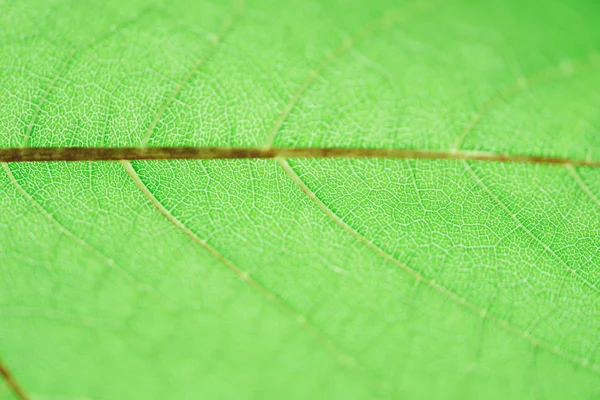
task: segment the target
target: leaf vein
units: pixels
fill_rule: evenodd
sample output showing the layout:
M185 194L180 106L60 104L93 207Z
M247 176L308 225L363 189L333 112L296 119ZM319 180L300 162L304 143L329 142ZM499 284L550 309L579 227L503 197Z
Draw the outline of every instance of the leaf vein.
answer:
M566 165L565 167L569 173L571 175L578 185L600 210L600 200L591 190L588 186L583 180L580 175L575 168L571 165Z
M451 151L458 151L461 147L465 140L485 114L489 112L503 101L520 93L532 87L560 79L572 78L576 72L600 66L595 64L593 54L595 53L590 53L586 59L579 60L571 62L566 62L543 69L529 76L521 78L512 85L498 91L497 94L489 98L479 109L474 115L468 125L464 128L451 149Z
M76 235L64 226L49 212L24 189L22 185L18 182L7 163L0 163L8 176L9 180L17 189L20 194L25 198L53 224L54 224L60 233L68 237L78 244L82 246L103 260L107 266L121 274L127 279L138 286L142 290L149 292L156 292L156 289L149 285L144 284L138 279L124 268L117 268L120 266L113 259L107 256L83 239ZM160 295L165 299L172 303L172 300L161 293Z
M47 101L51 91L55 87L57 82L67 69L76 54L81 51L92 47L102 41L118 32L125 27L141 19L144 15L153 10L152 7L145 7L134 17L123 22L116 26L114 26L106 32L87 44L80 47L71 49L69 53L62 62L61 65L44 92L40 100L36 105L31 119L26 129L25 134L20 147L25 149L33 132L43 104Z
M16 395L19 400L28 400L29 397L21 386L17 381L8 368L0 359L0 375L6 383L10 390Z
M240 2L233 15L227 18L224 22L220 30L213 38L208 47L184 77L177 85L166 100L162 104L156 113L142 140L142 145L143 147L147 146L150 139L162 117L168 108L191 79L208 60L210 57L216 50L218 46L232 29L243 10L243 2Z
M318 66L310 71L307 77L297 90L292 96L289 102L285 105L278 118L269 132L263 146L265 148L270 148L273 142L285 121L302 96L308 88L322 73L325 69L337 59L350 50L355 47L357 43L364 40L376 32L388 29L397 23L430 8L431 4L427 1L417 1L419 2L409 4L409 7L415 7L415 9L401 10L389 12L385 13L383 17L373 23L369 24L359 31L354 34L343 39L337 47L328 53Z
M314 336L321 344L335 355L339 363L350 369L356 371L370 380L375 379L370 372L365 370L354 358L342 350L323 332L316 326L310 322L308 318L265 286L253 278L246 272L232 262L205 240L201 238L178 219L168 210L159 201L150 191L131 164L129 160L122 160L121 164L136 186L143 194L159 213L194 242L199 245L215 258L236 274L239 279L254 289L270 302L272 303L285 314L291 316L297 324L304 328ZM377 384L377 390L382 392L386 390L385 385L379 382Z
M243 147L38 147L34 148L0 148L0 162L36 162L59 161L95 161L150 160L202 159L206 160L215 159L247 159L294 158L372 158L450 160L466 160L488 162L504 162L534 164L583 166L588 167L600 167L600 160L586 160L546 156L494 153L471 151L446 151L399 148L293 148L278 147L266 148Z
M588 287L597 293L600 293L599 288L593 283L584 278L574 269L570 266L555 252L546 244L542 241L518 219L518 218L489 188L473 170L466 161L462 161L463 164L466 170L473 179L494 201L497 205L501 207L504 212L515 222L517 226L554 258L566 269L578 279L584 283Z

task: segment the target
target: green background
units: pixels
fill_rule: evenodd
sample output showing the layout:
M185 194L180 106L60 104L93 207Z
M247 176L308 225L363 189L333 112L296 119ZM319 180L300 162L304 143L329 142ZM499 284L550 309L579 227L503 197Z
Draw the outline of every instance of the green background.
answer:
M119 162L4 164L0 172L0 357L30 398L38 400L252 398L600 399L600 171L596 168L461 161L357 159L295 160L131 161L137 185ZM41 146L247 146L397 148L450 151L466 150L600 160L600 3L592 1L348 1L130 1L0 0L0 147ZM0 385L0 400L16 398L6 385ZM162 214L140 188L162 207Z

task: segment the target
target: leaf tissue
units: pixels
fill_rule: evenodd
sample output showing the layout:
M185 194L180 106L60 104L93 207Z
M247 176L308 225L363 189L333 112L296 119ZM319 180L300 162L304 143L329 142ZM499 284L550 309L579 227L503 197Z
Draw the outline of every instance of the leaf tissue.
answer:
M0 0L0 400L194 399L600 399L600 2L584 0L498 0L328 0L164 1Z

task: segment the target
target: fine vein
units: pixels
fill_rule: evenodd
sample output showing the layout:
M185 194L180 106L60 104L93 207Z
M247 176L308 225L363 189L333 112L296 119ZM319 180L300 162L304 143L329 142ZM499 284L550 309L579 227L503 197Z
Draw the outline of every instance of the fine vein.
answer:
M472 132L474 127L478 124L482 117L504 101L511 97L515 96L533 86L549 82L556 79L572 77L576 71L597 67L593 53L590 53L586 59L571 61L564 61L561 63L542 70L530 76L521 78L514 84L498 92L497 95L491 97L484 103L473 117L470 122L463 130L451 149L451 151L459 151L467 136ZM589 189L579 176L574 166L584 166L584 165L572 163L563 164L577 184L596 205L600 206L600 201Z
M579 274L577 270L568 265L563 259L546 244L521 222L517 216L503 203L498 196L493 193L490 189L467 163L468 162L462 161L463 165L465 169L473 179L484 191L516 224L522 231L554 258L566 269L578 279L595 292L599 293L600 291L595 283L589 281Z
M571 175L578 185L586 194L595 204L600 209L600 198L594 194L588 186L583 180L580 175L575 168L571 165L567 165L566 167L570 175Z
M353 48L357 43L365 39L378 31L384 30L401 21L430 7L430 3L423 1L419 1L410 5L408 10L402 9L395 12L386 12L382 18L368 25L353 35L343 39L339 45L327 55L319 65L310 71L307 77L285 106L268 134L264 144L265 149L271 147L274 140L288 116L308 88L321 74L331 63Z
M143 146L147 146L148 143L157 126L167 109L176 98L185 86L199 70L200 68L211 56L225 37L231 30L243 8L243 3L240 2L234 15L226 19L217 35L216 34L206 50L200 57L192 68L190 69L181 82L179 82L166 100L162 104L156 113L142 140Z
M67 56L63 61L58 71L54 76L42 96L40 100L35 107L33 115L28 125L22 142L20 147L25 147L27 144L32 133L39 114L42 106L46 101L50 93L54 87L60 77L66 69L77 50L71 50Z
M7 163L2 162L0 164L6 173L10 181L16 188L19 193L25 198L53 224L55 225L59 232L72 240L97 256L102 259L109 268L124 276L128 280L138 286L140 290L148 291L149 293L156 292L155 288L142 282L124 268L118 268L119 266L114 259L110 258L90 244L84 239L76 235L60 223L58 219L50 212L45 209L39 202L32 197L18 181ZM166 299L172 303L171 300L161 293L162 298Z
M568 78L573 76L575 72L596 66L593 62L593 56L589 54L588 58L574 61L564 61L558 65L554 65L550 67L537 72L529 76L521 78L511 86L509 86L497 92L495 96L490 97L480 108L456 140L452 148L454 150L459 150L465 141L468 135L472 132L474 127L479 123L483 116L507 99L515 96L529 88L561 78Z
M403 263L381 248L373 242L361 234L337 215L324 203L315 194L302 180L285 159L277 158L277 162L291 179L323 213L350 235L351 235L364 245L374 251L387 261L393 264L416 280L415 285L422 282L431 287L436 291L447 297L454 302L478 314L482 319L486 319L495 323L507 330L516 334L531 343L533 347L544 349L577 365L590 370L597 374L600 374L600 368L592 364L588 360L572 354L559 347L546 342L533 336L527 332L505 320L490 313L486 309L479 306L458 295L435 281L423 275L418 271Z
M95 45L118 32L127 26L137 21L149 12L153 10L151 7L145 7L141 12L134 17L121 23L118 25L114 26L102 35L87 44L77 48L72 49L61 63L59 68L44 92L40 100L35 107L33 114L26 129L25 134L21 143L22 148L26 147L34 131L35 126L44 103L48 101L49 96L59 80L68 68L77 53L84 50L89 49Z
M236 274L238 278L256 290L268 300L273 303L286 314L292 316L297 323L312 333L315 338L336 355L340 363L348 368L353 369L365 376L372 379L369 373L362 368L355 359L337 347L337 345L317 327L311 323L308 319L293 307L275 294L266 287L251 277L248 273L237 266L207 242L199 237L191 230L174 216L170 211L165 208L143 182L129 161L124 161L120 162L137 187L156 209L171 223L193 241L202 247L215 258ZM385 388L380 383L379 390L385 392Z

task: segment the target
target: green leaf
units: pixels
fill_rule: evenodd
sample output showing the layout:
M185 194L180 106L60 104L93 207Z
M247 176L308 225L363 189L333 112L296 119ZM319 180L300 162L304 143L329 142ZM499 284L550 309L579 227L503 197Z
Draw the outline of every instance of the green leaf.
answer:
M600 168L600 85L600 3L585 0L476 2L464 0L414 1L293 1L249 0L245 3L165 1L0 0L0 148L78 147L207 146L253 148L352 148L355 154L347 158L291 158L259 159L3 163L0 172L0 345L1 399L394 398L594 399L600 395ZM367 149L413 149L455 159L358 158Z

